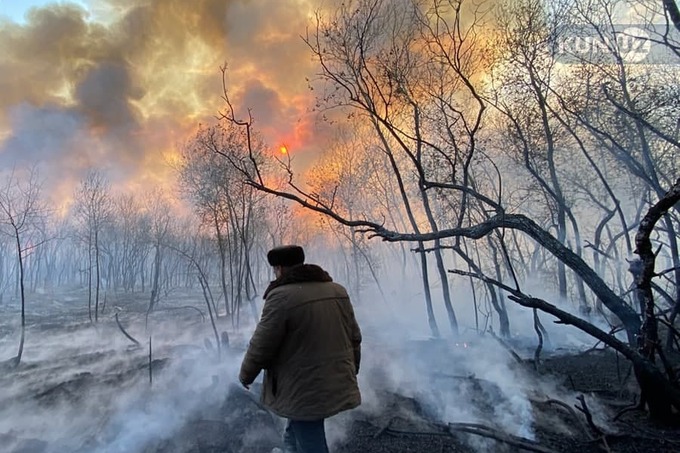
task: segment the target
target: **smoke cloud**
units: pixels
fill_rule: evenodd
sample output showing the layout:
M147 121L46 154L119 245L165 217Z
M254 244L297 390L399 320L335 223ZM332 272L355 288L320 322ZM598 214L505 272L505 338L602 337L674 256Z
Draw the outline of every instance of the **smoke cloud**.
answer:
M188 2L179 0L115 1L89 1L87 9L76 3L61 2L27 10L24 23L0 18L0 147L0 164L3 168L40 162L49 170L45 175L51 192L66 198L82 175L92 166L108 170L119 187L171 183L171 171L166 160L200 123L210 123L221 108L222 75L219 66L228 63L227 85L235 105L251 109L259 130L273 148L284 141L292 151L316 150L315 138L322 133L309 112L312 100L305 81L313 63L301 38L313 7L303 0L286 2L202 0Z

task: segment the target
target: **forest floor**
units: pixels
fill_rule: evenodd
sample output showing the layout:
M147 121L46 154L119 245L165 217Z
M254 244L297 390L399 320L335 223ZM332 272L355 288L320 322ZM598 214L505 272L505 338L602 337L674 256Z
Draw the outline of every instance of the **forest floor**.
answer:
M493 422L476 426L445 424L428 417L416 403L391 394L394 407L377 417L358 418L352 425L352 434L347 442L338 449L338 453L429 452L508 452L523 451L572 453L577 452L659 453L680 452L680 421L668 427L652 423L644 412L632 410L636 396L628 363L609 350L599 350L544 357L536 377L549 375L573 391L577 399L570 402L540 398L531 399L534 435L531 439L514 436L496 429ZM586 412L594 409L578 399L585 394L595 402L598 411L610 415L601 423L588 423ZM410 415L392 415L406 407ZM522 365L533 369L533 361L526 361Z
M121 334L110 311L97 326L48 316L28 327L25 358L17 368L6 362L0 366L0 451L10 453L116 452L135 453L266 453L279 444L283 422L259 404L256 387L248 392L235 383L245 338L232 335L232 349L217 357L211 325L192 310L167 311L164 323L173 327L153 330L153 349L139 333L145 331L143 314L123 313L123 323L140 344L135 345ZM504 452L588 452L651 453L680 451L680 424L665 427L650 422L645 414L634 410L621 412L635 403L637 393L629 363L609 350L592 348L584 352L557 350L542 354L538 367L534 366L532 350L526 349L523 361L514 361L506 349L498 347L508 362L495 374L485 374L486 362L474 372L461 368L466 360L472 362L490 354L488 347L457 350L458 344L440 341L413 342L417 359L427 347L428 363L399 361L408 355L403 349L397 358L392 350L384 354L395 367L387 374L381 361L371 359L379 346L367 338L365 353L367 360L360 375L364 404L358 409L333 417L327 423L328 436L334 453L421 452L425 453ZM16 326L0 325L0 358L10 358L16 343ZM408 386L402 372L418 381L418 386ZM154 315L157 326L161 315ZM680 358L672 357L677 366Z

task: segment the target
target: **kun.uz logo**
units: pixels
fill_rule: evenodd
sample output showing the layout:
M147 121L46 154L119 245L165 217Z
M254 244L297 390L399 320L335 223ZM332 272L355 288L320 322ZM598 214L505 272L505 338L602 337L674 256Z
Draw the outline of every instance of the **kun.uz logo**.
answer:
M620 25L615 27L613 33L601 34L595 28L586 26L570 29L556 40L554 47L555 57L560 61L568 63L615 63L617 54L626 64L651 64L668 63L673 61L672 54L669 48L660 42L659 36L654 29L648 30L639 26L631 25Z

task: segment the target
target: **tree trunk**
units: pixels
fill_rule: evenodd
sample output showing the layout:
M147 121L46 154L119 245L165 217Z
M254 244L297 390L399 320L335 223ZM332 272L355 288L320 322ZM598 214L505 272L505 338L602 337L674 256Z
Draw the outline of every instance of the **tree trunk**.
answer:
M678 31L680 31L680 10L678 6L674 0L662 0L663 2L664 8L670 19Z
M154 268L153 278L151 290L151 295L149 305L147 312L147 317L154 309L159 297L159 281L161 269L161 257L160 244L157 243L155 246L155 255L153 268Z
M217 214L214 214L215 227L217 238L220 261L220 282L223 294L226 313L224 314L228 317L230 313L229 296L227 289L226 272L226 254L223 235L217 216Z
M18 366L22 358L24 348L26 320L25 315L25 299L24 276L24 269L20 237L19 235L19 231L15 231L16 246L18 257L19 274L21 305L21 333L19 349L15 361L15 366Z
M638 352L652 364L655 362L655 354L660 345L658 333L658 323L655 312L655 305L651 283L654 276L655 257L649 237L652 232L657 221L676 203L680 200L680 177L672 189L659 200L648 212L642 220L635 240L636 248L635 253L639 255L639 264L631 266L635 279L637 294L641 304L644 308L643 319L638 341ZM635 373L641 389L641 402L646 403L653 419L664 421L669 421L672 414L672 402L665 393L663 388L658 386L652 376L650 376L642 366L635 366Z
M88 269L87 273L88 289L88 312L90 323L94 322L92 314L92 234L91 229L88 233Z
M99 305L100 280L100 259L98 239L98 232L99 231L95 230L94 242L95 252L95 323L99 322L98 321Z
M429 326L432 336L436 338L440 338L440 334L433 308L429 280L429 276L427 266L427 260L426 253L424 250L424 244L420 241L418 245L420 252L419 252L421 267L421 274L423 285L428 321Z
M502 295L497 293L495 288L491 284L487 284L487 289L490 296L492 305L499 316L499 327L501 338L510 338L510 324L507 309ZM496 278L501 282L502 274L500 264L497 257L498 253L496 248L491 239L488 242L492 250L494 258L494 269L496 274ZM481 272L481 271L473 260L470 259L469 265L476 272Z
M666 214L664 216L663 215L669 241L670 251L672 262L674 269L673 273L675 281L675 302L670 315L669 321L672 326L680 309L680 259L678 251L678 242L676 232L670 215ZM673 339L673 333L670 329L667 335L666 346L667 349L672 349Z

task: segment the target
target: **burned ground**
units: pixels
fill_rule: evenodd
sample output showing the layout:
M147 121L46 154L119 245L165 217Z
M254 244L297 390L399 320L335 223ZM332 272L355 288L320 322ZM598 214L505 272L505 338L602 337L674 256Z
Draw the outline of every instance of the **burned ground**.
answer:
M55 319L54 314L33 323L28 329L25 359L16 369L5 363L0 374L0 446L9 453L80 452L180 453L197 452L247 453L267 452L279 444L283 422L259 404L256 386L249 392L236 385L236 374L248 333L231 330L231 349L218 354L208 323L191 311L172 310L154 317L155 328L146 327L142 312L126 312L121 320L142 345L137 347L120 333L110 312L95 328L88 323ZM537 367L533 362L533 349L516 349L525 360L518 362L494 340L488 338L471 345L427 339L385 343L371 336L369 327L366 332L365 359L360 378L365 403L358 409L332 418L327 425L329 439L336 453L525 451L548 452L659 452L680 451L680 427L655 425L639 412L622 410L634 404L637 394L629 363L610 350L599 349L544 352ZM16 332L12 326L4 326L1 348L3 358L11 357ZM148 337L153 338L152 354L149 358Z

